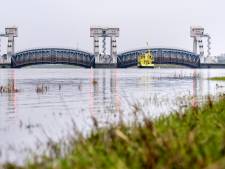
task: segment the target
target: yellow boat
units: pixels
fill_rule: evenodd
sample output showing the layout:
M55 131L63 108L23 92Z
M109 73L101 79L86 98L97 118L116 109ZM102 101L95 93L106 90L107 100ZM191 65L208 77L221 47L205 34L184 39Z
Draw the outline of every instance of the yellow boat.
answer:
M136 65L140 68L154 68L154 63L153 65L154 59L154 58L150 50L146 51L148 52L142 54L137 57L137 59L138 65Z

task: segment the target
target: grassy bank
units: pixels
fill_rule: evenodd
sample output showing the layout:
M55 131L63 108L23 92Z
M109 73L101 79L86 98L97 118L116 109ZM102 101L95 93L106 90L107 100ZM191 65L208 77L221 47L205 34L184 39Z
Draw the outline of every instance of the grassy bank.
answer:
M209 80L214 80L221 81L225 81L225 77L212 77L214 78L209 78Z
M225 168L225 98L221 97L218 101L213 102L209 99L207 104L200 108L190 108L184 113L175 113L167 117L163 117L153 122L149 119L145 119L143 124L135 123L129 126L123 124L103 129L99 129L96 121L95 124L96 128L88 138L80 136L79 139L70 139L70 148L66 155L62 156L60 150L60 144L52 144L50 147L51 153L50 157L44 156L39 159L31 161L23 167L17 167L13 164L5 164L4 168L8 169L19 168L24 169L28 168L37 169L48 169L52 168L57 169L116 169L164 169L170 168L177 169L203 168L212 169L219 169Z

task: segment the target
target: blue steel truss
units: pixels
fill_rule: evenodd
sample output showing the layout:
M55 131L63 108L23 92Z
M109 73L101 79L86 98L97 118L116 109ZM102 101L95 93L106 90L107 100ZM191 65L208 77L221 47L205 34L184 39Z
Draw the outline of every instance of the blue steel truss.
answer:
M95 58L93 54L86 52L78 50L69 49L57 48L41 48L39 49L35 49L19 52L12 56L11 63L11 67L16 68L23 67L28 65L41 64L67 64L76 65L88 68L96 66L95 65Z
M200 57L199 55L189 51L177 49L165 48L153 48L151 49L150 49L154 57L154 63L157 64L173 64L182 65L194 68L196 68L200 67ZM118 55L117 59L118 67L123 68L124 68L137 65L137 56L138 56L143 53L147 52L148 49L138 49L140 50L135 50L122 53Z
M90 53L78 50L58 48L42 48L38 49L35 49L19 52L12 56L11 62L11 66L14 68L25 67L23 66L38 64L67 64L76 65L88 68L95 67L95 56ZM189 51L179 49L163 48L152 48L151 51L154 57L154 62L157 64L176 64L196 68L200 67L200 56ZM140 50L135 50L122 53L118 55L117 60L117 67L124 68L137 65L137 58L140 54L144 53L149 49L138 49Z

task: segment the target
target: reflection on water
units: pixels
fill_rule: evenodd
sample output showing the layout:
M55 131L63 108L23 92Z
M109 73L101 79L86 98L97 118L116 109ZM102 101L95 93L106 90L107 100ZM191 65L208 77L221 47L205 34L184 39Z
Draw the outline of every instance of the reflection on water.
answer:
M93 69L29 69L7 70L0 70L0 87L12 83L16 88L20 90L18 93L0 93L0 161L11 160L20 160L23 158L17 152L24 153L24 148L32 148L39 143L45 143L48 138L55 140L65 137L71 132L72 125L71 118L76 123L77 128L85 134L92 128L92 117L94 117L103 125L117 122L122 119L127 122L133 119L132 113L137 110L141 113L154 118L160 115L166 115L173 111L178 111L183 108L187 108L187 99L193 106L197 106L202 100L203 96L214 95L224 91L223 82L209 81L206 78L216 76L225 76L225 70L208 70L186 69L116 69L109 70Z

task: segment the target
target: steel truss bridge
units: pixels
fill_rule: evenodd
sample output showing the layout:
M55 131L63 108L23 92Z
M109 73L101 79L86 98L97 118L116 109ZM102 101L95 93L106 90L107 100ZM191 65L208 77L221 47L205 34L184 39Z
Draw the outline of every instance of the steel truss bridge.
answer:
M78 50L58 48L42 48L38 49L35 49L19 52L13 55L11 59L11 67L14 68L24 67L25 66L39 64L67 64L80 66L88 68L95 67L95 58L94 54ZM157 64L172 64L183 65L189 67L196 68L200 67L200 56L189 51L179 49L163 48L152 48L151 51L154 57L154 62ZM117 68L125 68L137 65L137 56L147 51L149 49L138 49L140 50L135 50L122 53L117 55Z
M12 56L11 61L11 67L16 68L22 67L30 65L41 64L67 64L80 66L88 68L93 67L94 67L95 63L95 57L93 54L86 52L78 50L69 49L57 48L42 48L38 49L35 49L19 52Z
M154 63L157 64L172 64L181 65L189 67L196 68L200 67L200 55L194 53L189 51L179 49L165 48L153 48L151 49L150 49L154 57ZM138 49L140 50L135 50L126 52L119 54L117 58L118 66L118 67L125 68L137 65L137 56L148 51L148 49Z

